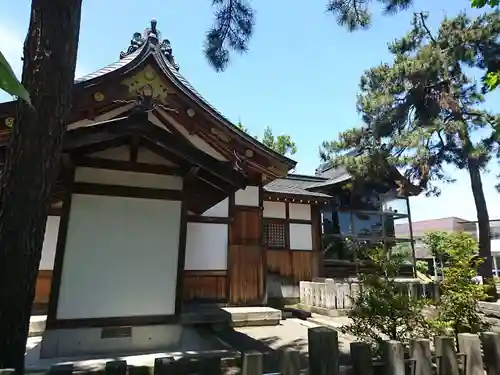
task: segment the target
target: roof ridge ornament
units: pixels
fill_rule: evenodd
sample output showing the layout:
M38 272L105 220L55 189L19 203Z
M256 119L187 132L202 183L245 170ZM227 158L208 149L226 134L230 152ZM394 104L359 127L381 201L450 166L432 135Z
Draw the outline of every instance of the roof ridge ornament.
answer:
M138 32L134 33L129 46L127 50L120 52L120 60L140 49L145 44L148 42L155 46L161 53L165 57L168 62L175 70L179 71L179 66L176 62L172 53L172 49L170 41L167 39L161 39L161 32L157 28L157 20L152 18L150 27L146 28L142 34Z

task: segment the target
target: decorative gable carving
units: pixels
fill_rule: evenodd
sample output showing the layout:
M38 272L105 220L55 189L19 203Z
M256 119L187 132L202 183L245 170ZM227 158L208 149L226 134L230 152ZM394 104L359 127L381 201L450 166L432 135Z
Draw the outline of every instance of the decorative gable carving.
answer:
M128 87L128 91L134 96L141 92L142 88L148 85L150 86L153 92L152 94L155 99L160 99L164 103L166 103L166 99L168 95L174 93L174 90L170 87L160 78L152 67L148 65L142 70L138 72L132 76L125 78L121 83Z
M129 46L127 50L120 53L120 60L140 49L148 40L152 42L152 45L156 46L160 52L164 55L167 60L172 66L174 69L179 70L179 66L176 62L172 53L172 49L170 41L166 39L161 40L161 32L157 28L157 21L153 19L150 27L145 29L142 35L138 32L134 33Z

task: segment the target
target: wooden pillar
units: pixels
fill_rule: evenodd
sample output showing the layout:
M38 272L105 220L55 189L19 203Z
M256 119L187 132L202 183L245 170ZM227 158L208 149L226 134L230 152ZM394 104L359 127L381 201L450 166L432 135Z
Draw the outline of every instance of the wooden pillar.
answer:
M322 276L323 250L322 235L322 231L321 212L319 203L311 206L312 233L313 249L312 255L311 276L312 279Z
M261 224L262 220L262 202L260 196L255 206L250 206L238 205L234 193L230 199L230 214L232 218L229 228L228 264L229 302L230 305L261 305L265 299L264 253L261 242L262 232Z
M332 329L325 327L317 327L308 329L309 370L309 375L339 375L339 361L340 353L338 345L338 332Z
M71 161L66 158L66 162L63 166L63 182L64 190L62 203L60 223L58 233L51 285L47 315L46 328L50 330L57 318L57 309L59 297L59 293L62 280L62 275L67 233L68 229L75 174L75 167Z

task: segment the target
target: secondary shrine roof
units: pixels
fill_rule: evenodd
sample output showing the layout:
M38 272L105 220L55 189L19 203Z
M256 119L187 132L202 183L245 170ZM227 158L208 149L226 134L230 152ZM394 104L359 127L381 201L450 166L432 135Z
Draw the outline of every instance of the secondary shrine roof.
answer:
M330 198L332 197L325 193L308 190L310 186L319 183L324 183L328 181L328 179L322 177L290 174L284 178L280 178L273 181L264 186L264 191L270 193L280 194L294 196L301 196L321 199Z

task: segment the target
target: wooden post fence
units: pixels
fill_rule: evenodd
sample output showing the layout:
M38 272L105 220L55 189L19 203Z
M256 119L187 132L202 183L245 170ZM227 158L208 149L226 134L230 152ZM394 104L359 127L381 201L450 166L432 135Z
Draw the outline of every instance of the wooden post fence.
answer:
M412 339L407 352L399 341L385 341L382 348L382 361L375 362L369 345L362 342L350 343L350 364L340 365L341 352L339 346L337 331L324 327L309 328L308 337L308 353L289 348L282 351L277 375L297 375L309 372L310 375L432 375L436 374L441 375L500 375L500 334L487 332L480 335L468 334L459 334L457 342L451 337L437 337L434 344L435 354L431 353L431 342L426 339ZM118 360L106 362L105 375L132 375L140 370L140 374L167 375L219 375L227 373L221 357L227 355L227 351L217 355L203 356L192 356L176 359L170 357L156 358L153 368L129 366L125 360ZM242 375L264 375L264 362L266 354L256 351L242 353L238 361ZM102 372L97 370L87 371L75 368L72 364L63 364L50 367L47 375L69 375L97 373ZM15 375L14 370L2 369L0 375ZM305 362L300 359L308 354L308 368L302 368ZM455 351L458 343L459 352Z

